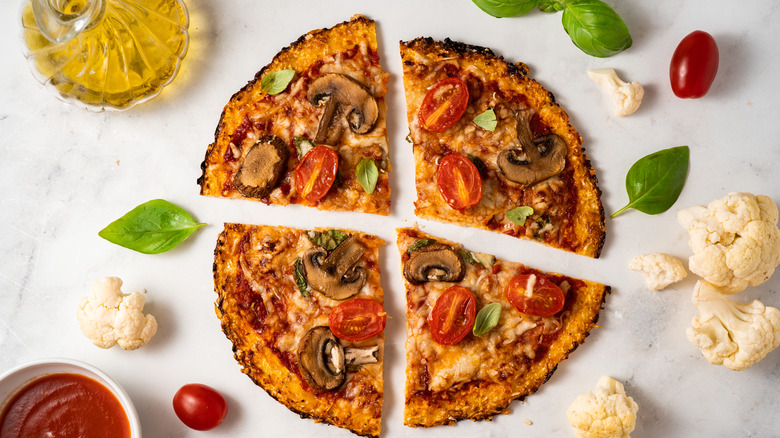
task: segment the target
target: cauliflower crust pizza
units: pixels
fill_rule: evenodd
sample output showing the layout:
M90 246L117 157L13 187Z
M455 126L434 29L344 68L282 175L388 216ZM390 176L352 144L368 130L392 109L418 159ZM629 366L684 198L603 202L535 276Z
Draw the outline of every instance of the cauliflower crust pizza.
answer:
M516 263L499 260L492 256L466 250L458 244L430 236L415 229L398 229L398 241L406 287L407 315L407 360L404 421L407 426L426 427L447 424L463 419L482 420L507 412L510 403L533 393L550 377L558 365L582 342L596 323L609 286L538 270Z
M380 68L374 22L361 15L331 28L309 32L283 50L243 88L233 96L222 112L213 143L208 147L198 182L202 195L230 198L248 198L270 204L303 204L325 210L345 210L388 215L390 202L388 147L386 133L386 109L385 98L389 76Z
M382 374L385 316L378 264L378 249L385 241L373 236L346 230L300 230L283 227L259 226L227 223L219 237L215 251L214 278L217 296L215 307L224 332L233 344L234 355L245 373L271 396L299 415L347 429L359 435L379 437L383 397L383 379Z
M441 42L425 37L400 44L411 141L414 145L416 191L415 214L421 217L494 231L521 238L537 240L547 245L595 258L599 256L604 241L605 220L595 173L581 146L581 137L570 124L568 116L555 102L553 95L528 76L529 68L523 63L509 64L489 49L446 40Z

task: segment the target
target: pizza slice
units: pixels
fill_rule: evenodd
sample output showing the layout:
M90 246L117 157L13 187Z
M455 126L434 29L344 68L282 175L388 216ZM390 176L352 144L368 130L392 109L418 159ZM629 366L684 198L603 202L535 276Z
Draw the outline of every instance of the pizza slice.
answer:
M344 210L389 215L390 191L388 176L390 169L386 131L386 108L385 97L389 75L380 67L374 21L362 16L355 16L350 21L308 33L284 49L243 88L234 95L223 110L215 135L215 141L208 147L198 182L201 194L216 197L253 199L269 204L301 204L325 210Z
M225 334L233 344L234 355L243 372L275 399L303 417L332 424L364 436L379 437L383 396L383 379L382 375L385 316L378 264L378 249L385 241L373 236L346 230L300 230L283 227L261 226L227 223L219 237L215 251L214 279L217 296L215 308Z
M518 263L499 260L492 256L467 250L458 244L430 236L416 229L398 229L398 244L405 278L407 306L407 360L404 421L407 426L426 427L453 423L462 419L483 420L507 412L510 403L534 393L552 374L558 365L582 342L596 323L609 286L531 268Z
M416 191L415 214L421 217L494 231L521 238L537 240L547 245L595 258L599 256L605 237L605 220L595 173L583 151L581 138L551 94L529 76L529 69L524 63L510 64L488 49L446 40L441 43L426 37L400 43L411 142L414 146Z

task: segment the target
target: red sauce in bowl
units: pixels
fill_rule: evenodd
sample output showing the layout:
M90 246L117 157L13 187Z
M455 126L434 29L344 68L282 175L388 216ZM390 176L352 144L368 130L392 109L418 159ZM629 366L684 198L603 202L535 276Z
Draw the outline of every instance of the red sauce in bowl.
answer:
M130 438L130 426L128 418L121 404L114 394L100 382L80 374L64 373L56 373L39 378L29 383L14 395L0 416L0 438L41 437L76 438Z

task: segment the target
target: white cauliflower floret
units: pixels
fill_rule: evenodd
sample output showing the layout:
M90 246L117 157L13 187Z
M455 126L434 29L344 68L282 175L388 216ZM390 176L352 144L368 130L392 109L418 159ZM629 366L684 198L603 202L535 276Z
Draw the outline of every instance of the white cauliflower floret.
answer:
M642 85L637 82L628 83L621 80L617 75L614 69L610 68L603 68L601 69L587 70L589 78L595 82L607 91L612 100L614 105L615 115L621 117L629 115L635 112L639 107L643 98L644 92Z
M143 315L145 296L138 292L127 294L121 292L122 280L115 277L105 277L94 282L91 289L90 295L81 299L77 315L82 333L90 339L97 346L103 348L109 348L117 344L123 349L128 350L136 349L146 344L157 331L157 320L151 315Z
M678 221L690 235L689 244L694 253L689 260L689 269L718 288L723 293L730 294L742 291L749 285L756 286L769 279L780 262L780 230L777 226L778 218L778 209L772 199L766 196L747 193L731 193L725 197L712 201L707 207L696 206L678 212Z
M630 438L630 434L635 428L638 405L632 398L626 395L623 384L607 376L602 376L594 390L585 394L580 394L572 403L567 412L567 419L574 429L575 435L579 438Z
M681 261L670 255L661 253L653 253L649 254L639 255L633 258L629 266L630 270L638 271L642 273L646 280L649 288L654 291L662 290L670 284L678 282L688 275Z
M780 312L777 308L766 307L758 300L748 303L739 303L729 299L709 283L701 281L697 283L692 300L699 310L700 316L693 318L691 325L686 331L689 341L699 348L706 359L712 364L724 366L732 370L744 370L763 359L768 353L780 345Z

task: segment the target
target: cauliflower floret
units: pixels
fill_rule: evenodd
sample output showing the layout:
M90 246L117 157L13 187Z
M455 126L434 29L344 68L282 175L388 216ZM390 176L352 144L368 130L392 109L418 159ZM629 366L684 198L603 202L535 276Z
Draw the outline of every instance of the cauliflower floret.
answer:
M614 106L615 115L621 117L629 115L635 112L639 107L643 98L644 92L642 85L637 82L628 83L621 80L617 75L614 69L610 68L603 68L601 69L587 70L589 78L595 82L607 91L613 102Z
M143 315L145 296L138 292L127 294L121 292L122 280L115 277L105 277L94 282L91 289L90 295L81 299L77 315L82 333L90 339L97 346L103 348L109 348L117 344L123 349L130 350L138 348L146 344L157 331L157 320L151 315Z
M780 345L780 312L777 308L766 307L758 300L748 303L740 303L732 301L707 282L697 282L693 295L692 300L699 310L700 316L693 318L691 326L686 331L689 341L699 348L706 359L712 364L721 365L733 370L744 370L763 359L768 353Z
M766 196L747 193L731 193L725 197L712 201L707 207L696 206L678 212L678 221L690 235L689 244L694 253L689 260L689 269L718 288L721 293L731 294L743 291L748 285L757 286L769 279L780 262L780 230L777 226L778 218L778 209L772 199Z
M635 256L630 263L629 268L634 271L638 271L642 273L646 280L649 288L654 291L662 290L670 284L678 282L688 275L681 261L670 255L661 253L654 253Z
M630 434L635 428L638 405L632 398L626 395L623 384L607 376L602 376L593 391L577 396L570 406L567 412L567 419L574 429L575 435L579 438L630 438Z

